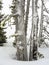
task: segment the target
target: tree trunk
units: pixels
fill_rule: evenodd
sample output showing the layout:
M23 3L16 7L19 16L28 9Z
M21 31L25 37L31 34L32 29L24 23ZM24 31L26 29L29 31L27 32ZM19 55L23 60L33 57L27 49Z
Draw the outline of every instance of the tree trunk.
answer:
M41 8L41 15L40 26L39 37L39 48L41 46L42 42L42 37L43 25L43 0L40 1L42 1L41 5L42 3Z
M23 52L24 56L23 60L26 60L24 61L28 60L27 55L27 48L26 41L25 37L26 39L25 32L25 27L24 22L25 24L24 19L24 13L25 9L24 11L25 4L25 0L22 0L18 1L18 5L17 3L18 9L18 14L19 12L18 21L18 31L20 35L18 36L17 40L17 46L20 47L23 47L24 51ZM18 45L20 44L20 46L19 46Z
M33 34L32 38L33 36L32 40L33 38L32 42L33 40L32 47L32 53L31 51L32 54L31 55L33 59L36 60L37 60L37 51L38 53L37 48L37 42L38 44L37 39L38 41L37 36L38 30L37 29L38 25L37 27L38 20L38 16L37 9L37 4L38 0L32 0L32 23L33 31L32 34ZM32 56L32 55L33 55L34 56Z
M29 8L30 4L30 0L27 0L27 6L26 10L25 21L25 33L27 36L27 28L28 20Z
M25 19L25 37L27 36L27 30L28 18L29 12L30 0L27 0L26 12ZM27 42L26 37L25 39L25 43L27 44ZM28 58L28 60L29 60L29 59Z

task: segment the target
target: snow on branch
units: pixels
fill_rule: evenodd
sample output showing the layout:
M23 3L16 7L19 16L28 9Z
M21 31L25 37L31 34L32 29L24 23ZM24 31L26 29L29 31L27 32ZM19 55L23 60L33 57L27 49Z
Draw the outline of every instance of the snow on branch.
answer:
M42 0L44 8L44 12L45 10L49 15L49 9L48 11L45 5L44 0Z
M18 32L10 36L11 37L17 37L22 35L22 33L23 32L19 31Z

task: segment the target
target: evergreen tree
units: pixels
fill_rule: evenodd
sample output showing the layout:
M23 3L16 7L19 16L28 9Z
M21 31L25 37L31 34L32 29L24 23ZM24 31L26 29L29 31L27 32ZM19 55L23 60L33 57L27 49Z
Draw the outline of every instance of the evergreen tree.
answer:
M17 4L15 0L13 0L12 5L11 7L10 7L12 11L11 11L13 16L15 28L16 28L15 31L16 34L18 30L18 17L16 13L17 13ZM15 40L13 44L15 46L17 42L17 37L15 37Z
M7 42L6 41L6 36L4 34L7 32L4 32L4 28L1 27L1 23L2 17L5 15L1 14L2 4L2 2L0 0L0 46L3 46L3 43Z

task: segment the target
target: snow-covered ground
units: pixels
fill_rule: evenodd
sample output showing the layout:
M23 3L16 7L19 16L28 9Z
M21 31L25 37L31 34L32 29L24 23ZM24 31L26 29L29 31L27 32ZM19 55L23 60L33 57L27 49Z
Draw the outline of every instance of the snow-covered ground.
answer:
M0 47L0 65L49 65L49 48L42 48L38 50L43 54L44 54L45 58L37 60L38 61L17 61L15 58L14 60L16 52L16 48L12 47Z

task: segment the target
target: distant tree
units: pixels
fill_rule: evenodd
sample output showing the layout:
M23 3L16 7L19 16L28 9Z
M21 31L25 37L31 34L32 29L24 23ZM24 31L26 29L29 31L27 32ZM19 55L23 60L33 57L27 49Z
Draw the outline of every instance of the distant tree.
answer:
M6 38L5 33L7 32L4 32L4 28L1 27L1 21L2 23L1 19L2 19L4 15L2 14L1 13L2 5L2 1L0 1L0 46L3 46L3 43L6 43ZM4 23L4 25L5 25L5 24Z
M18 29L18 19L17 8L17 4L15 0L13 0L12 5L11 7L10 7L12 11L11 11L13 16L12 16L14 20L15 29L15 33L17 33ZM15 41L14 41L13 45L17 46L17 37L15 37Z

